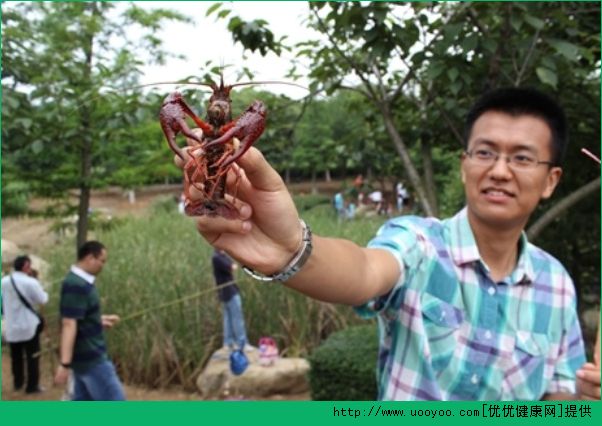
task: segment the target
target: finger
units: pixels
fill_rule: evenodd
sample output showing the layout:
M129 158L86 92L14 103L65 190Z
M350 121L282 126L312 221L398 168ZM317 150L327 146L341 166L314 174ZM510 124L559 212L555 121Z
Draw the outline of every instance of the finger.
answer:
M228 194L236 194L237 198L241 198L245 200L250 200L249 198L255 189L253 187L246 176L245 171L241 167L236 164L233 164L231 169L228 173L226 177L226 186Z
M260 151L253 147L251 147L237 162L239 166L245 170L245 174L249 181L256 189L273 192L281 190L285 188L284 182L280 176L271 166Z
M225 197L226 201L230 202L234 206L238 212L240 220L247 220L251 218L253 211L251 205L243 201L228 194L226 194Z
M205 185L198 183L193 184L195 185L190 185L189 190L189 194L188 194L191 201L197 201L207 197L206 196L204 192Z
M595 370L599 371L600 369L600 367L595 365L595 364L588 362L582 365L581 369L590 370Z
M174 155L174 163L175 163L177 167L182 168L190 161L192 157L190 151L194 148L192 147L183 147L181 151L184 156L184 158L182 158L178 155Z
M192 147L196 147L200 145L196 140L187 137L186 140L187 145ZM203 138L203 133L202 129L198 128L194 128L190 131L201 139Z
M594 370L586 369L581 369L577 371L577 377L578 377L589 384L595 384L599 386L601 382L600 374L600 370L598 369Z
M220 217L209 217L203 216L197 218L197 229L202 236L211 244L218 248L222 248L218 244L221 237L226 234L245 234L251 231L252 227L251 222L247 220L231 219L227 219Z

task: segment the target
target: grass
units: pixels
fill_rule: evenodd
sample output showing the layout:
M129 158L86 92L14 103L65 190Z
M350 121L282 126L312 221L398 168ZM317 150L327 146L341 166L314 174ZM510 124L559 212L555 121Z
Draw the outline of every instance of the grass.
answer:
M101 240L109 249L109 260L98 281L103 313L118 313L122 318L121 325L106 333L110 355L119 369L120 375L126 382L155 387L180 384L193 389L196 378L213 351L222 345L222 316L211 269L212 249L197 233L192 220L177 213L172 203L158 203L150 214L142 218L127 218L116 225L96 230L90 237ZM331 333L362 322L349 307L318 302L276 284L266 284L255 281L240 272L237 277L243 300L243 306L250 343L255 344L262 335L275 337L282 352L289 356L306 356ZM315 233L352 240L364 246L383 222L382 218L365 219L348 222L338 222L330 205L315 199L309 200L297 197L296 202L304 207L301 214ZM61 280L73 261L73 241L69 240L51 250L45 257L52 266L51 281L55 283L51 291L51 305L47 308L51 332L58 334L58 315L50 315L57 312Z

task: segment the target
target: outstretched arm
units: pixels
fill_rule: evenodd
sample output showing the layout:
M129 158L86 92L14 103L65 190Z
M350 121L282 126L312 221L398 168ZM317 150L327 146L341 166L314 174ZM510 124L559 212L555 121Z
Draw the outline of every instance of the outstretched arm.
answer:
M279 272L288 264L302 245L302 231L297 210L282 179L257 149L251 148L234 165L241 176L236 199L234 203L239 213L238 219L202 216L197 218L197 227L202 236L215 247L224 250L238 262L256 271L269 275ZM347 240L321 237L314 234L312 253L304 267L291 279L284 284L318 300L356 305L389 291L397 281L401 273L399 265L393 255L384 250L363 248ZM227 181L229 189L234 192L235 175L232 171ZM185 162L176 157L175 161L181 168ZM191 197L195 197L195 191L191 190Z

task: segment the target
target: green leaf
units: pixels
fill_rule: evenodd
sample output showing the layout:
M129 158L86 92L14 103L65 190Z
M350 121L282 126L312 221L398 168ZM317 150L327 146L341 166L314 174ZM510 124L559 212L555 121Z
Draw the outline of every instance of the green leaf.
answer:
M450 68L449 70L448 68L447 74L450 79L450 81L454 82L458 76L459 75L459 71L455 68Z
M32 150L35 155L39 154L43 151L44 147L44 145L42 141L40 140L35 140L31 145Z
M553 39L549 39L548 42L555 50L561 54L570 61L574 62L578 60L579 56L579 50L578 46L568 42L561 40Z
M510 23L513 29L518 32L521 29L523 21L517 16L513 14L510 18Z
M557 74L553 71L547 68L543 67L539 67L536 69L536 73L539 79L543 84L547 84L555 88L557 87L558 77L557 79Z
M225 10L221 10L218 14L218 18L224 18L228 16L231 12L231 10L223 9Z
M496 40L490 39L485 39L481 41L483 46L488 52L493 53L497 50L498 44Z
M217 3L216 3L210 7L208 9L205 16L209 16L210 15L217 10L223 5L221 4L223 3L219 2Z
M478 41L478 37L476 35L472 34L464 39L462 46L464 53L468 53L474 51L477 46Z
M544 27L545 23L544 21L531 15L524 15L523 18L527 24L528 24L537 30L541 30Z
M450 24L444 27L445 38L451 41L455 39L456 37L460 32L463 26L462 24Z
M442 63L438 62L432 62L429 66L426 72L426 74L427 78L431 79L435 79L444 71L445 67L446 66Z

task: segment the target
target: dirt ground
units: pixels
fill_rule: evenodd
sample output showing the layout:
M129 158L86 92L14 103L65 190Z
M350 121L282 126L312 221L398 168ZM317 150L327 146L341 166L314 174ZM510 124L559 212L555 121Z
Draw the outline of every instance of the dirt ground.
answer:
M41 376L40 385L44 388L44 392L32 395L25 394L23 390L15 392L12 387L12 378L10 366L9 346L2 345L2 400L37 401L60 401L63 394L63 387L53 386L53 380L51 366L48 362L42 361L40 366L41 370ZM148 389L127 385L124 385L126 397L129 400L160 401L189 400L201 400L200 395L192 392L187 392L178 388L157 390L152 389Z

